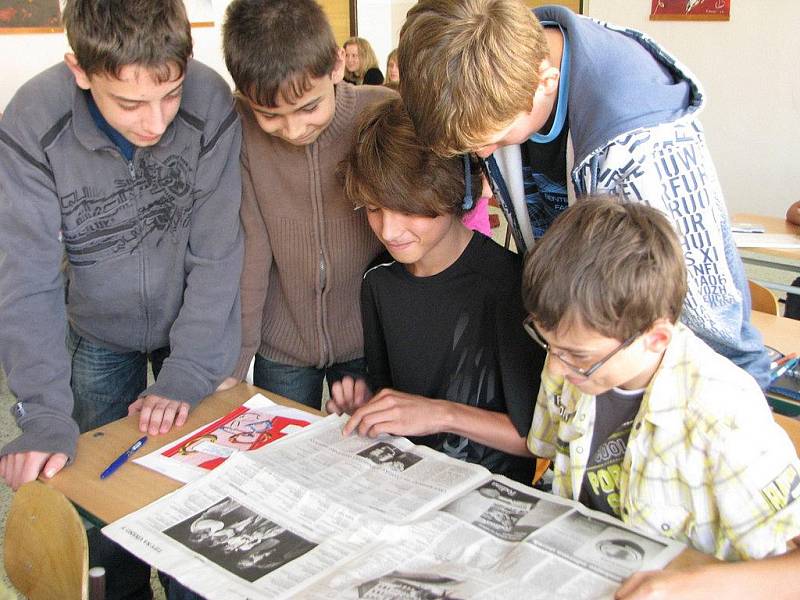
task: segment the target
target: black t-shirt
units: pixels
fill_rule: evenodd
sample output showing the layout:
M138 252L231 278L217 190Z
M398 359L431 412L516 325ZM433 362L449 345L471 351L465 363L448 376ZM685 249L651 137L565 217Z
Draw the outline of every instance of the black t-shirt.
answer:
M579 499L581 503L591 508L619 518L620 510L619 485L621 470L633 422L639 410L644 391L628 392L617 389L613 389L596 397L595 420L589 459Z
M457 261L442 273L429 277L415 277L385 252L365 274L362 289L362 309L365 349L371 385L375 391L387 387L431 398L447 400L507 414L521 436L526 436L530 426L545 353L525 333L521 323L525 315L521 299L521 259L481 234L474 235ZM412 440L466 461L481 464L493 472L503 474L521 482L530 483L535 464L533 458L515 457L453 434L442 433Z

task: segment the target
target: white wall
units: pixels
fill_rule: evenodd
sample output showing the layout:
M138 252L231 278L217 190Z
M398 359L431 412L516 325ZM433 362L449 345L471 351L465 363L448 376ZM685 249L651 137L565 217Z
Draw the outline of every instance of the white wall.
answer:
M797 0L736 0L731 3L730 22L649 21L650 2L642 0L584 0L584 12L592 17L642 30L658 41L696 74L705 90L707 103L701 118L721 181L730 212L752 212L782 217L790 203L800 199L800 170L797 166L795 154L800 155L800 17Z
M358 35L368 40L376 54L381 71L386 77L386 59L389 53L398 45L399 33L408 10L415 4L417 0L357 0Z

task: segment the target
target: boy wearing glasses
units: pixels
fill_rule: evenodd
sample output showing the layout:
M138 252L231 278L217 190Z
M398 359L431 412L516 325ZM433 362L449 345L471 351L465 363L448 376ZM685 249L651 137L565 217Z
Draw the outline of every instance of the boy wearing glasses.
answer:
M686 292L686 274L681 248L673 228L660 212L643 204L604 199L578 203L561 215L528 255L523 273L523 300L529 314L524 327L548 354L527 445L533 454L554 460L553 493L579 501L649 532L671 537L723 560L755 559L785 553L789 541L800 533L800 462L786 434L773 420L763 395L753 377L720 355L678 321ZM782 557L731 566L719 563L684 572L639 573L622 585L617 598L678 597L756 597L797 588L780 584L764 587L763 569L772 570L771 583L798 571L800 553L794 550Z
M332 399L327 405L328 412L352 414L343 432L374 437L382 433L411 436L413 441L529 484L536 464L525 445L532 414L532 405L545 355L526 335L521 325L524 315L520 294L521 258L461 224L461 216L481 194L480 172L466 157L440 158L420 145L400 99L384 101L365 113L357 129L353 148L344 166L345 194L366 211L369 224L387 250L364 275L361 292L361 307L368 374L374 397L363 382L345 378L332 386Z

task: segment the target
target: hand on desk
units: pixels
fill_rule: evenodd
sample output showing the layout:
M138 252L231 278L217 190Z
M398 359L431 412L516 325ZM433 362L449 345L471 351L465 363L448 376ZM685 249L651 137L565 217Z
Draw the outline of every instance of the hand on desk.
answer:
M365 381L362 379L354 380L351 376L346 376L339 381L334 382L331 387L331 399L326 402L325 409L330 414L352 414L360 407L367 403L370 399L372 395Z
M221 382L215 391L218 392L224 391L231 388L235 386L241 381L236 378L232 377L228 377Z
M140 413L139 430L150 435L164 434L170 431L173 426L180 427L185 424L190 408L188 403L161 397L156 395L147 395L139 398L129 406L128 414Z
M382 433L403 436L421 436L433 434L442 431L441 422L438 409L443 406L442 401L435 400L387 388L384 388L370 400L355 411L343 430L343 435L348 435L355 430L361 436L376 437Z
M36 451L25 452L10 454L0 457L0 475L11 488L15 491L23 484L37 479L41 473L48 479L54 476L66 465L68 458L65 454L59 453L54 454Z

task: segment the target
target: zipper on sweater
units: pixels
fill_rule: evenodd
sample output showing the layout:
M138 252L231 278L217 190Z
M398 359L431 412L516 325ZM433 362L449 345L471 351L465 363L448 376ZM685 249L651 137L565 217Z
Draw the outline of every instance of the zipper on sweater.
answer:
M143 347L148 348L150 343L149 336L150 327L149 326L149 314L147 298L147 282L145 270L145 259L143 245L138 249L139 259L140 281L141 302L144 321L145 325L143 333ZM132 183L136 182L136 172L134 159L136 151L134 151L134 157L130 160L126 160L126 162ZM134 205L135 216L138 230L142 231L139 212Z
M320 249L319 258L319 266L320 288L320 296L321 298L326 288L327 278L326 265L323 252ZM325 358L327 364L328 354L328 349L324 334L321 339L321 348L322 354Z

